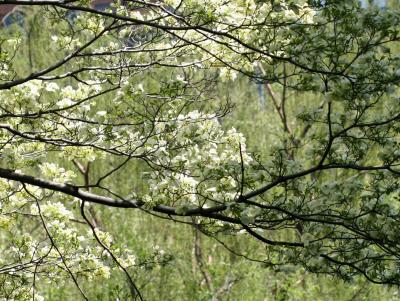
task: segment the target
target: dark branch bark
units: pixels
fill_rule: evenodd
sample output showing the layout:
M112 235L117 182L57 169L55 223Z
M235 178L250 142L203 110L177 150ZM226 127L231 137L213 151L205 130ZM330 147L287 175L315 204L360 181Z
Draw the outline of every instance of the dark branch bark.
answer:
M0 168L0 178L16 181L42 188L63 193L80 199L89 202L113 207L126 208L140 208L146 204L140 200L134 200L130 201L126 200L120 200L109 197L102 196L84 191L73 185L54 182L31 176L22 174L9 169ZM192 216L196 215L218 219L224 221L235 223L240 223L237 219L221 215L216 213L223 211L227 208L225 205L221 205L210 208L204 208L200 207L189 209L184 213L181 214L177 213L175 208L164 205L156 205L151 209L154 211L170 215L188 216Z

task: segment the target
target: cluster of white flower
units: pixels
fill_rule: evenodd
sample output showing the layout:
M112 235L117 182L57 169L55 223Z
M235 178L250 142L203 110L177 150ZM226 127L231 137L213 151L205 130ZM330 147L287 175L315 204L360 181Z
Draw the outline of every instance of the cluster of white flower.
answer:
M247 168L252 162L252 158L246 151L245 137L233 128L225 132L221 127L216 118L211 115L203 114L198 111L193 111L184 115L180 114L175 121L170 122L168 127L174 129L172 133L164 131L166 125L158 126L159 132L158 141L170 141L162 147L163 157L156 162L164 166L168 164L171 168L163 169L156 169L150 174L149 189L150 193L144 198L152 203L172 204L176 206L179 212L183 213L190 208L215 204L215 202L232 202L238 193L239 187L243 183L237 183L241 176L241 167ZM168 139L165 135L171 135L175 140Z

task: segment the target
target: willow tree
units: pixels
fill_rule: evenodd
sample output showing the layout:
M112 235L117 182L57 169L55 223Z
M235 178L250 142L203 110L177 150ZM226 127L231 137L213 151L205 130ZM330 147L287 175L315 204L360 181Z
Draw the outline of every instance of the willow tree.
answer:
M88 1L40 1L4 0L0 4L18 4L23 9L35 10L49 33L45 46L33 45L26 51L29 36L20 26L2 29L0 61L0 111L1 181L0 226L1 230L0 285L1 297L11 299L41 299L36 287L38 282L70 278L86 300L81 284L83 278L109 277L111 269L120 270L127 278L133 297L143 298L130 272L135 266L136 254L115 246L110 235L102 231L91 208L91 204L136 210L187 223L208 235L245 233L265 246L264 254L255 254L258 260L275 269L285 266L302 266L311 272L335 275L347 280L361 275L373 283L396 285L400 284L399 205L400 124L398 88L400 80L400 57L394 51L399 38L399 12L394 9L361 8L357 1L258 1L246 0L224 1L124 1L123 5L115 3L105 11L95 10ZM263 85L278 117L282 134L270 138L270 152L257 154L246 148L245 136L233 128L225 130L221 125L231 106L215 98L221 82L234 81L238 77L246 77ZM19 63L28 54L46 50L46 58L39 66L31 65L28 72ZM91 177L89 167L97 162L106 162L100 176ZM121 177L132 182L130 191L121 190L117 183ZM131 168L137 161L143 167L139 174ZM153 260L163 261L160 253Z

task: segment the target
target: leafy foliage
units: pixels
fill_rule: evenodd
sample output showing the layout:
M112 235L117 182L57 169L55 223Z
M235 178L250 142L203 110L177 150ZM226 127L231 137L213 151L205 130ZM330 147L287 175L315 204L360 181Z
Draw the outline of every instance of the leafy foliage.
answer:
M4 28L7 39L0 39L0 114L1 180L0 227L3 233L0 266L1 298L22 300L41 299L40 292L47 282L60 282L70 279L82 297L88 300L86 280L115 277L121 280L111 290L114 298L144 298L134 278L140 277L140 270L162 269L175 258L156 246L152 251L123 246L123 234L115 242L103 219L119 206L193 226L195 235L194 252L198 267L208 291L203 298L221 298L241 278L230 274L220 281L220 289L215 288L201 254L200 232L215 239L228 249L276 272L303 269L316 274L330 274L351 282L360 275L372 283L398 285L400 280L399 245L399 111L400 58L396 53L400 21L398 10L365 9L356 1L325 1L324 5L310 1L239 1L134 1L123 6L115 3L106 11L94 10L88 1L52 1L32 3L11 1L25 6L31 13L22 27ZM249 80L258 84L267 98L269 113L264 105L263 117L245 126L241 105L250 103ZM233 240L251 244L255 251L243 250L246 255L229 246ZM50 30L38 33L37 23ZM280 298L284 299L290 294L288 288ZM121 231L121 220L113 233ZM231 105L238 100L237 110Z

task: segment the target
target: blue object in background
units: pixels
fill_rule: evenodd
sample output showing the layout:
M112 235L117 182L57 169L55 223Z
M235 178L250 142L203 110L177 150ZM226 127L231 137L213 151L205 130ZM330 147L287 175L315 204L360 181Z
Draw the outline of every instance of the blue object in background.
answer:
M365 8L367 8L370 4L375 5L379 7L380 8L385 8L387 4L387 1L385 0L361 0L361 6Z
M99 4L95 4L93 8L99 11L104 11L108 8L110 7L111 3L97 3Z
M265 108L265 104L266 100L265 91L263 83L259 83L261 82L257 83L257 89L259 97L260 105L261 109L263 109Z
M3 25L6 27L8 27L14 24L16 24L20 26L21 27L23 27L24 23L24 17L25 17L24 13L18 10L13 10L4 17L2 21L3 21Z

